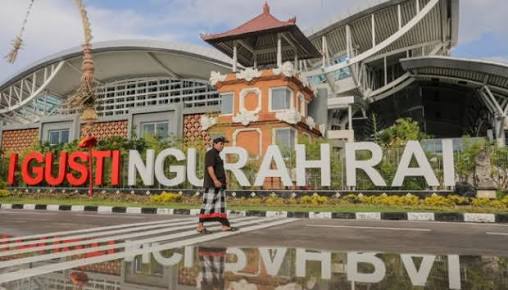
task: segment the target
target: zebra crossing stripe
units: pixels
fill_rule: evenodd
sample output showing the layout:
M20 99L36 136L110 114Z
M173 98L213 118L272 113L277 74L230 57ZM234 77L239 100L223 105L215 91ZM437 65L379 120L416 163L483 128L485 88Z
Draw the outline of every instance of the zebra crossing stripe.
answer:
M133 233L116 236L109 236L104 238L96 239L84 240L80 241L49 245L44 245L40 246L21 249L8 250L0 252L0 257L2 257L33 252L63 248L77 246L89 245L93 243L100 243L124 239L141 237L143 236L160 234L166 232L172 232L177 231L181 229L188 228L194 228L196 221L185 221L187 222L175 223L169 225L158 225L157 228L163 227L160 229L149 231L137 231ZM182 228L177 227L181 225L189 225L189 226ZM42 240L38 243L44 243L45 240ZM145 229L150 228L146 227Z
M158 223L154 225L150 225L131 227L126 228L112 231L94 232L80 235L55 238L35 240L20 242L15 242L7 244L0 245L0 250L7 248L16 247L27 246L34 245L30 247L36 248L39 247L41 243L52 243L72 240L81 239L85 239L91 237L97 237L129 232L140 230L152 229L164 227L175 224L178 225L185 223L196 223L195 219L185 219L186 221L179 223L179 220L168 220L163 223ZM52 236L49 233L48 236ZM0 253L0 257L2 256ZM35 245L38 244L39 246Z
M248 232L288 223L292 222L296 219L285 219L274 218L270 219L256 220L257 224L243 228L241 228L235 232L221 232L173 242L168 243L156 246L152 246L140 249L89 258L46 265L28 269L24 269L20 271L0 274L0 283L8 282L64 270L89 265L96 264L138 255L151 252L160 251L182 247L195 244L202 243ZM262 221L262 225L258 223Z
M140 223L128 224L124 224L111 226L99 227L88 229L55 232L48 234L49 233L31 235L27 236L17 237L13 237L0 239L0 243L15 241L24 240L44 238L50 236L54 237L75 234L85 233L97 231L116 229L125 228L133 226L141 226L155 224L167 223L169 220L163 220L159 221L145 222ZM173 219L171 221L182 220L186 220L195 219L195 217L185 217L187 218Z
M17 266L24 264L44 261L46 260L50 260L89 253L119 249L126 248L131 246L164 241L195 235L197 231L193 230L173 234L138 240L131 241L127 241L113 245L107 245L88 248L48 254L16 259L0 262L0 269L8 267ZM230 220L237 226L247 225L253 223L254 218L245 217L234 220ZM217 230L221 228L217 226L215 227L210 227L209 230ZM179 229L187 229L191 227L183 227Z

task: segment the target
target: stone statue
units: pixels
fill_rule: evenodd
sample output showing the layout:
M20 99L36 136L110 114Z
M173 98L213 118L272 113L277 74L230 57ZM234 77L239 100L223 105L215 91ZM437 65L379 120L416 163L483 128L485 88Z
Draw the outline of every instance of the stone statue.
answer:
M491 172L491 162L489 153L485 150L483 150L475 157L475 177L477 192L477 197L494 198L496 197L496 185L492 177Z

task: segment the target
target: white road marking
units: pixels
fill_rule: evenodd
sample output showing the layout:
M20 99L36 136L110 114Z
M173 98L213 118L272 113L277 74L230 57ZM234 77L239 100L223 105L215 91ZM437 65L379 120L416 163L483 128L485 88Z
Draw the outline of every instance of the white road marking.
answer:
M52 216L57 215L59 214L54 212L36 211L28 211L12 210L0 209L0 212L3 216L4 214L17 215L50 215Z
M168 219L164 220L147 222L131 224L123 224L111 226L99 227L87 229L68 231L64 231L49 233L39 234L26 236L6 238L0 239L0 243L5 242L24 240L43 238L50 236L53 237L69 235L74 234L85 233L97 231L106 230L125 228L135 226L151 225L152 224L166 223L170 221L180 220L195 219L195 217L186 217L188 218L174 219Z
M275 218L269 219L259 219L254 219L255 222L260 222L263 224L258 224L244 228L240 228L239 231L233 232L223 232L210 234L188 239L155 246L148 247L137 250L106 255L89 258L46 265L28 269L24 269L19 271L0 274L0 283L8 282L41 275L63 270L110 261L157 251L161 251L169 249L180 248L186 246L205 242L223 238L243 233L289 223L295 221L295 219L279 219Z
M0 269L13 266L17 266L28 263L31 263L77 255L95 252L119 249L125 248L127 244L131 245L136 244L154 243L155 242L165 241L197 234L196 230L192 230L168 235L158 236L150 238L135 240L131 240L127 243L127 242L118 243L113 245L106 245L81 249L72 250L29 257L9 260L0 263ZM252 217L243 217L236 219L230 219L230 221L235 223L235 226L247 225L252 223L256 223L256 218ZM195 225L178 228L174 231L196 227ZM208 228L211 230L220 229L220 226Z
M84 240L73 242L69 242L57 244L49 245L42 245L37 247L33 247L21 249L9 250L4 251L0 251L0 257L8 256L27 253L32 252L36 252L44 250L52 250L61 248L65 248L77 246L89 245L95 243L101 243L118 240L129 239L141 237L150 235L154 235L161 234L167 232L172 232L177 231L182 229L186 229L195 227L196 223L195 221L185 221L187 222L175 223L167 225L161 225L164 228L150 231L137 231L133 233L115 236L109 236L105 238L94 239ZM44 243L45 240L40 240L39 243ZM255 217L250 217L247 219L255 219ZM185 227L178 227L182 225Z
M491 235L502 236L508 236L508 233L498 232L486 232L487 235Z
M401 228L383 227L379 227L359 226L351 226L331 225L304 225L307 227L315 227L336 228L344 228L359 229L380 230L404 231L413 231L424 232L428 232L432 231L431 229L417 228Z
M111 235L135 231L152 229L166 227L170 225L180 225L186 223L195 223L195 220L188 219L184 219L183 223L181 219L174 219L163 222L157 222L156 224L152 225L134 226L115 230L111 231L102 231L72 236L67 236L56 238L33 240L21 242L14 242L7 244L0 245L0 250L7 248L24 246L29 245L33 245L43 243L52 243L72 240L79 239L86 239L92 237L106 236ZM48 236L49 237L53 236L50 233Z

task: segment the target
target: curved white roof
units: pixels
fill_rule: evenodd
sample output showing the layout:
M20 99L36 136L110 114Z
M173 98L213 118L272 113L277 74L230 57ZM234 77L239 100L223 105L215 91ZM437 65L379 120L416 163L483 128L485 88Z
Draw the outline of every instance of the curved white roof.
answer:
M411 73L412 77L423 80L437 79L457 85L478 88L488 86L492 91L508 97L508 64L497 63L490 61L434 56L432 57L420 57L401 60L402 67Z
M152 76L171 76L177 78L183 78L208 80L212 70L226 72L231 66L231 59L225 55L213 49L189 44L148 40L121 40L92 43L95 66L95 77L98 82L106 82L123 79ZM82 47L74 47L49 56L34 63L0 84L0 92L31 74L64 61L64 65L48 86L47 89L60 96L65 96L78 87L80 79L80 70L82 59Z
M380 43L395 34L421 12L432 0L418 0L418 6L416 0L390 0L386 1L374 0L375 4L356 13L344 17L317 29L313 29L309 36L313 43L318 49L322 48L322 36L326 37L330 56L343 53L347 50L346 31L346 26L350 26L352 44L359 54L370 49L372 45L372 18L375 23L375 42ZM416 26L392 43L385 51L389 51L424 43L440 41L449 42L448 48L455 46L458 38L459 16L459 0L438 0L437 4Z

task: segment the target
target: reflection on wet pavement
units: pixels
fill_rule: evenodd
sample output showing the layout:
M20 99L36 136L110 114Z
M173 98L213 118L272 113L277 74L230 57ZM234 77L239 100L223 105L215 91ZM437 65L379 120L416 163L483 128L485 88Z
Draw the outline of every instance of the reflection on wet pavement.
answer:
M155 251L148 250L151 245L143 245L147 250L143 254L92 265L86 265L42 275L1 284L0 289L180 289L273 289L280 290L303 289L421 289L422 285L426 289L507 289L508 281L508 258L502 257L412 254L364 252L336 252L306 249L282 248L229 248L185 247L171 250ZM14 269L2 267L2 263L9 260L5 259L0 264L0 275ZM80 256L66 257L72 260L83 258ZM96 252L95 255L106 255L106 252ZM29 268L41 264L32 265L24 265ZM45 261L44 266L52 263Z

